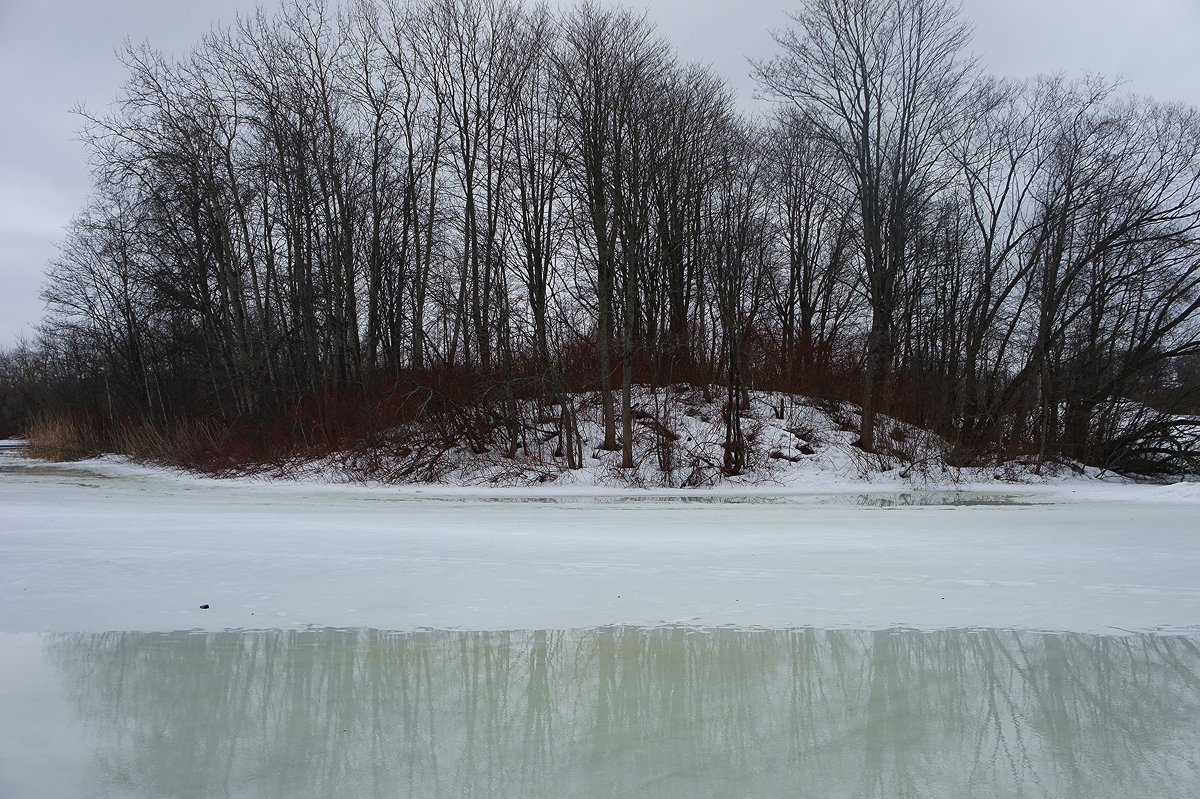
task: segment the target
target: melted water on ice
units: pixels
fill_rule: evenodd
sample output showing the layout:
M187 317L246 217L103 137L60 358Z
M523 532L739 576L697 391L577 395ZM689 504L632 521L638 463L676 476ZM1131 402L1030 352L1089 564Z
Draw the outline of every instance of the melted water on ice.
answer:
M1200 639L1150 635L1115 637L999 631L892 631L759 630L618 627L579 631L389 633L371 630L0 635L0 795L28 797L369 797L758 796L841 797L1107 797L1196 795L1200 788L1196 733L1200 726Z

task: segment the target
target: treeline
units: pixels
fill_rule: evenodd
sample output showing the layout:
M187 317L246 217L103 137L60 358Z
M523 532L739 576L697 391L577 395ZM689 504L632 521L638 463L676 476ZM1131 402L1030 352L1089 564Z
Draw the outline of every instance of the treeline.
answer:
M1200 313L1200 117L1195 109L1127 96L1102 79L1010 81L984 76L967 56L969 30L948 0L808 0L779 39L780 55L755 64L771 113L748 119L719 75L681 61L643 15L586 3L561 12L508 0L368 0L339 7L301 0L212 31L185 59L172 60L146 45L123 51L130 79L109 113L85 117L96 187L48 273L48 316L38 342L3 357L8 419L62 409L102 426L204 419L258 434L262 448L337 446L401 419L438 416L447 445L496 446L514 455L525 432L528 401L552 416L564 468L581 466L585 447L621 451L623 465L633 465L634 384L719 386L726 396L725 471L737 474L745 465L741 413L749 387L852 399L863 407L859 447L875 452L879 412L932 428L953 443L956 462L1059 457L1135 470L1177 469L1192 455L1173 433L1195 379ZM603 440L584 442L576 416L579 391L599 392Z

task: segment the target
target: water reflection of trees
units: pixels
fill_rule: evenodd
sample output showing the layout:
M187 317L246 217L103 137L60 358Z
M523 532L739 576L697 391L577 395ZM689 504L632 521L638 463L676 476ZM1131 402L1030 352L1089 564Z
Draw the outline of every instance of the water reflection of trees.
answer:
M1168 796L1200 790L1197 732L1200 727L1200 648L1194 638L1149 636L1105 637L1004 632L759 631L613 628L582 632L446 633L393 634L374 631L67 635L50 638L48 649L74 705L95 739L97 780L128 794L151 796L673 796L952 797L987 796Z

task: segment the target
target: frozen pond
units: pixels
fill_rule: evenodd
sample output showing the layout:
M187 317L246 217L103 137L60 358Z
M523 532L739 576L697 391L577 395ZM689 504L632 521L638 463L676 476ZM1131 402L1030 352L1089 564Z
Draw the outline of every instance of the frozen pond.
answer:
M1200 522L1197 503L1156 501L1162 488L1098 486L1126 500L1098 502L1095 488L1081 501L1068 491L906 492L698 496L711 501L679 501L680 494L642 498L606 497L431 496L414 490L202 480L108 462L56 465L31 462L0 448L0 632L358 627L385 629L584 629L616 624L875 629L1009 628L1098 633L1196 630L1200 620Z
M1085 797L1089 799L1196 795L1200 790L1200 640L1165 636L1102 636L984 631L749 631L619 627L585 631L384 633L370 630L22 635L0 636L0 795L19 797L505 797L879 797Z
M921 492L853 489L822 495L764 491L750 496L449 496L445 492L201 480L105 461L60 466L30 462L12 447L0 447L0 797L576 796L1057 797L1183 796L1200 793L1200 525L1195 502L1152 486Z

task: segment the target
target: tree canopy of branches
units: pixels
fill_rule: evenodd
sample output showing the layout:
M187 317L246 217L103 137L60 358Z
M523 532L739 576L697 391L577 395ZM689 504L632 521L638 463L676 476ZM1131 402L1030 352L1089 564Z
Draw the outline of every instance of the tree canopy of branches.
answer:
M445 435L516 453L531 428L518 409L528 400L546 407L564 469L582 466L585 445L622 452L622 466L633 466L633 385L724 387L726 474L746 469L741 415L749 387L856 400L862 408L858 446L875 452L878 412L935 428L962 462L1063 457L1110 467L1175 468L1169 427L1191 399L1200 340L1200 116L1195 109L1126 96L1101 79L1009 81L984 76L964 54L970 32L949 0L807 0L778 39L781 54L756 66L773 112L747 119L723 81L706 68L682 63L644 15L585 3L560 13L510 0L364 0L340 6L297 0L215 30L179 61L142 44L122 52L129 80L108 114L84 116L96 182L92 198L68 231L45 288L48 316L39 342L0 358L7 422L56 402L108 422L207 418L250 427L287 419L290 444L323 436L334 445L349 416L376 426L437 406L486 408ZM603 441L583 442L575 405L588 390L602 403Z

